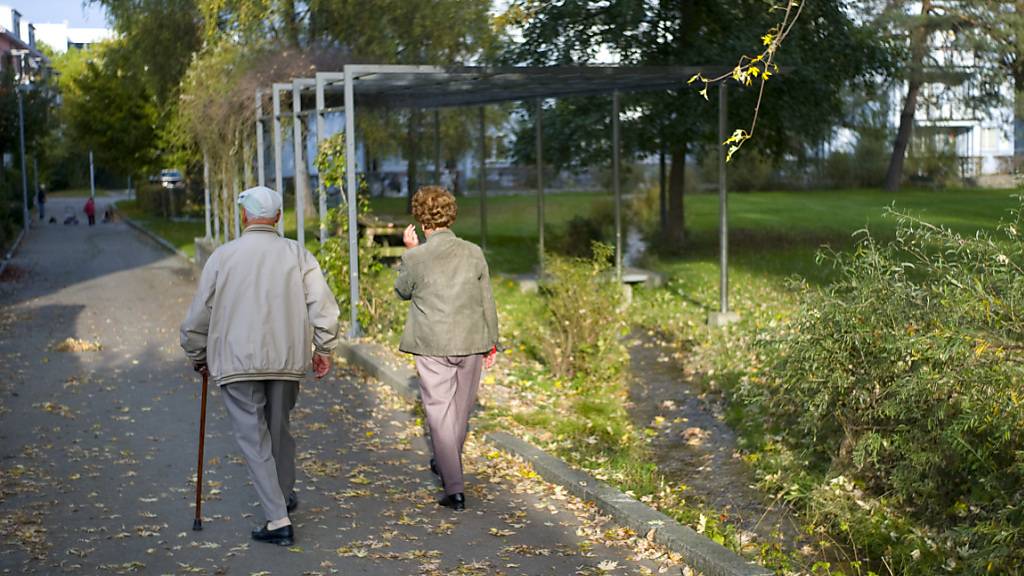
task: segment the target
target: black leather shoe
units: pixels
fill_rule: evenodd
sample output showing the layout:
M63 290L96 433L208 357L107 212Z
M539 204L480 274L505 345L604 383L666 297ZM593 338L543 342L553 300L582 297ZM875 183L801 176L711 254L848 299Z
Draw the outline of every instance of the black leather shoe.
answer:
M291 492L287 497L286 502L286 508L289 513L293 512L299 505L299 501L295 492Z
M436 463L436 459L432 458L430 460L430 469L432 473L440 478L442 476L441 475Z
M294 536L293 527L290 525L273 530L268 530L268 524L266 524L257 530L253 530L251 534L253 540L276 544L280 546L291 546L294 542Z
M465 509L465 499L463 493L454 493L456 494L447 495L438 501L438 504L452 509L456 511L461 511Z

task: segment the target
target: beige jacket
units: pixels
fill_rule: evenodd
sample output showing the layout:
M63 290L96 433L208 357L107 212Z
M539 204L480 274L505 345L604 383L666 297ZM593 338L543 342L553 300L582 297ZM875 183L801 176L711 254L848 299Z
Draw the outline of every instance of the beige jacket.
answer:
M425 243L404 253L395 286L396 292L402 299L411 301L403 335L400 344L400 351L417 355L436 356L463 356L487 352L498 343L498 319L490 282L488 267L481 249L474 244L459 238L449 230L440 230L433 233Z
M313 255L295 241L282 238L273 226L253 225L247 228L241 237L220 247L210 256L203 270L197 291L180 331L180 344L192 362L206 362L214 382L220 385L247 380L302 380L308 368L314 347L317 352L328 354L337 346L339 308Z

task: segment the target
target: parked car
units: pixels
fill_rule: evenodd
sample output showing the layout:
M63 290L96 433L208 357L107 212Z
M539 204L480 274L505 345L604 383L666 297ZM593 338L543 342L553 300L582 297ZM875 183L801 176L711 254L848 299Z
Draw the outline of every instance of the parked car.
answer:
M164 169L161 170L159 179L162 187L166 189L181 189L185 187L184 179L180 171L175 169Z

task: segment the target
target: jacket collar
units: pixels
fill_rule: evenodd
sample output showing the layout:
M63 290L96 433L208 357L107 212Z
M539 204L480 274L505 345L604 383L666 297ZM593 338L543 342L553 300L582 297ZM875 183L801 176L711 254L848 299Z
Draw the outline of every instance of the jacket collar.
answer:
M439 240L446 237L450 238L454 238L455 236L454 232L449 229L443 229L433 232L432 232L431 236L425 241L429 243L433 238Z
M244 229L243 234L250 232L271 232L275 234L279 234L276 226L263 224L253 224L248 226Z

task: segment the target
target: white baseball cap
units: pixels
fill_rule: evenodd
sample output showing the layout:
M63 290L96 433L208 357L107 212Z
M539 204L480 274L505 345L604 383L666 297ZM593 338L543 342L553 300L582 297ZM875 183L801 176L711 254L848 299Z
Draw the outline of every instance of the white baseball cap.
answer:
M257 186L243 191L239 196L237 201L238 205L243 207L248 214L250 218L267 219L271 219L275 218L282 207L283 202L280 194L276 191L265 186Z

